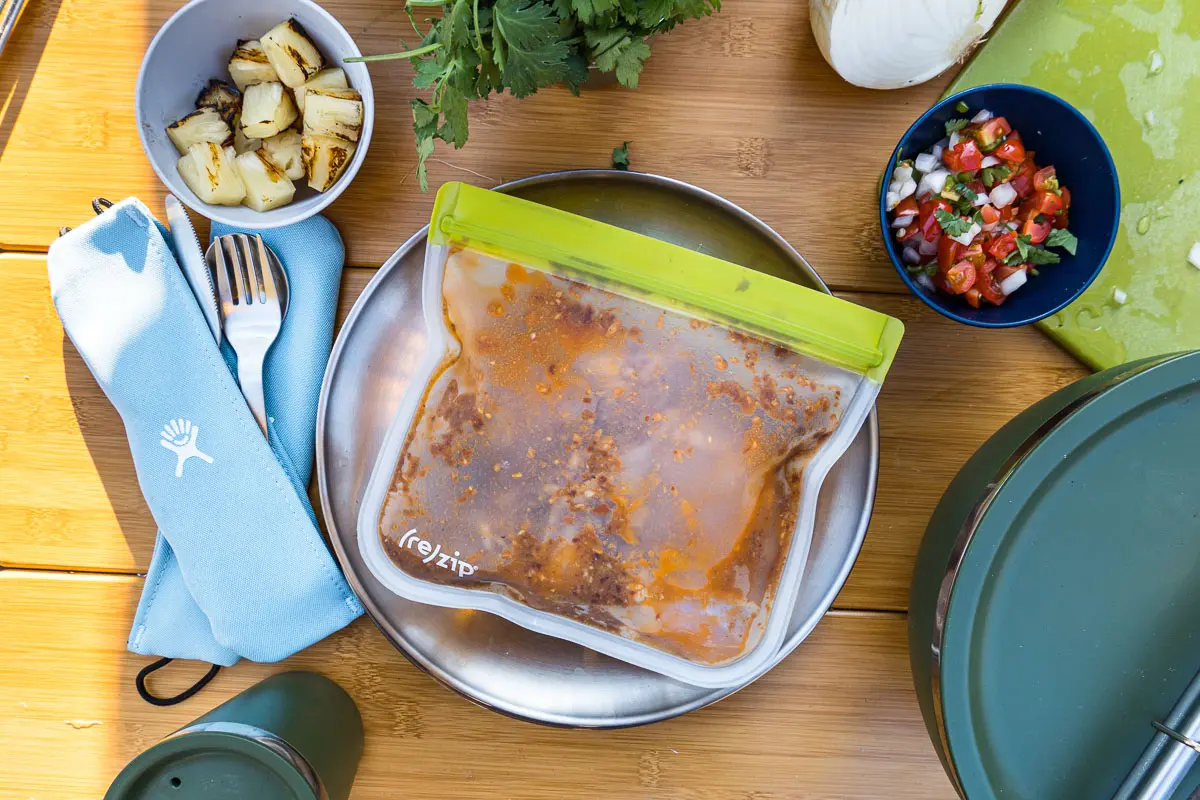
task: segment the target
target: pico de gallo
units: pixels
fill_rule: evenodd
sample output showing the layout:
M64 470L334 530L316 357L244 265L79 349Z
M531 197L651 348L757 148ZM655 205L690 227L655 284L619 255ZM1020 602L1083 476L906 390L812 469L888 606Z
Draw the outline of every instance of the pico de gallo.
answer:
M1003 118L984 109L971 118L954 118L945 123L946 137L915 158L897 162L885 197L893 231L902 248L902 259L910 275L925 289L963 297L970 306L999 305L1038 273L1038 267L1059 263L1061 255L1047 248L1056 247L1074 256L1078 242L1068 229L1071 193L1059 182L1054 165L1038 166L1034 152L1026 150L1020 134ZM962 102L956 108L960 114L970 112Z

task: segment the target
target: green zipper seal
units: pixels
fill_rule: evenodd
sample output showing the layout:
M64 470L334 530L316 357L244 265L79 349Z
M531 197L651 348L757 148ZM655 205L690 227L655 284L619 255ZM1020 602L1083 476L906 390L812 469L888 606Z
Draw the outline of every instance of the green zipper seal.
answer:
M431 221L429 239L434 245L460 244L548 272L555 273L656 305L686 312L764 337L799 352L862 374L880 384L891 365L903 335L903 324L897 319L798 284L617 227L518 198L452 181L439 189Z

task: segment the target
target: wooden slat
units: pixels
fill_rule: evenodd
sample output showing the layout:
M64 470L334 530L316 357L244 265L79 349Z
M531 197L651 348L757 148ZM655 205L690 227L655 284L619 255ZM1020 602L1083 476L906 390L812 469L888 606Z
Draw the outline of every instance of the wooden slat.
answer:
M222 672L203 694L177 707L155 709L137 698L133 676L149 660L124 652L124 641L142 581L131 577L79 576L8 571L0 573L0 739L0 785L6 798L98 798L123 764L163 736L268 675L287 668L323 672L351 692L365 719L366 751L351 797L557 800L567 796L693 800L777 800L805 798L948 800L955 797L926 736L910 683L903 616L838 615L825 620L801 649L761 680L718 705L674 720L628 731L604 732L548 729L510 719L475 706L436 684L390 647L374 627L363 620L280 665L242 664ZM157 691L168 692L198 675L198 666L182 663L171 666Z
M824 62L810 32L806 4L784 0L736 0L711 19L690 22L654 43L653 55L636 93L611 85L588 89L580 99L558 88L518 101L506 95L471 107L471 143L460 153L440 145L431 172L432 186L453 178L486 184L553 170L608 166L612 147L630 139L634 168L669 175L721 194L763 218L798 247L836 288L903 292L881 248L875 209L877 180L900 134L943 91L948 76L905 91L873 92L845 84ZM125 0L121 2L32 1L0 61L0 196L9 200L0 219L0 249L45 249L61 225L74 225L91 214L87 204L96 194L115 199L136 194L158 209L163 191L142 153L133 115L135 78L144 48L158 27L180 5L179 0ZM390 62L372 68L378 112L374 138L360 176L329 212L345 234L351 264L377 267L429 214L431 201L409 176L414 160L408 101L414 95L408 63ZM388 52L412 34L398 5L369 0L330 0L325 6L347 26L365 52Z
M120 420L63 334L49 298L43 256L0 256L6 289L0 296L0 340L12 343L0 366L0 490L0 564L105 571L144 571L149 561L155 528L139 492ZM876 509L863 553L836 605L843 608L904 609L913 559L928 516L953 474L986 437L1023 408L1084 374L1084 369L1031 328L991 333L946 321L911 297L879 294L845 294L850 299L903 319L908 334L879 402L882 434L881 474ZM343 318L373 272L354 268L344 278L340 313Z

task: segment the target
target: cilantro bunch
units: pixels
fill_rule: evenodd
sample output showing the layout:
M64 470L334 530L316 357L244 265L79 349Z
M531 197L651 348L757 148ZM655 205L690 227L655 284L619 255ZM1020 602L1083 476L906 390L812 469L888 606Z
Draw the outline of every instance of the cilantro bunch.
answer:
M406 0L405 11L420 41L417 47L391 54L345 59L351 61L409 60L415 71L414 86L429 91L428 99L411 100L418 158L417 174L423 190L427 190L426 162L438 138L460 149L468 139L467 103L507 90L515 97L525 97L544 87L562 84L577 94L590 69L613 73L622 85L635 89L650 48L647 38L671 29L684 20L710 15L720 7L720 0ZM441 8L442 17L426 20L428 31L422 32L413 13L417 8Z

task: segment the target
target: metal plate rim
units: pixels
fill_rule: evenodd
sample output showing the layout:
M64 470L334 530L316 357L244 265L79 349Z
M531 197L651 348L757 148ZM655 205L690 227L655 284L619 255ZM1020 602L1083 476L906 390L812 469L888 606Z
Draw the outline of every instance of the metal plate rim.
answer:
M879 430L877 410L873 408L867 422L869 467L864 506L850 543L849 554L810 617L784 643L776 657L759 675L738 687L715 689L667 711L590 720L558 714L531 714L499 698L474 690L420 655L382 615L356 575L346 568L348 562L341 538L337 533L328 488L324 443L332 378L348 337L342 334L351 328L373 294L399 262L428 236L427 224L410 236L377 270L354 303L335 339L323 378L317 413L316 438L316 474L321 507L331 546L345 577L365 608L368 616L388 641L414 665L446 687L474 703L515 719L554 727L596 729L629 728L666 720L703 708L735 693L769 672L798 647L824 617L844 585L860 553L873 512L879 471ZM650 173L617 171L606 169L587 169L550 172L506 182L493 188L504 191L566 180L595 179L629 180L667 187L720 207L780 247L819 289L831 294L827 285L796 249L761 219L721 196L679 180Z

